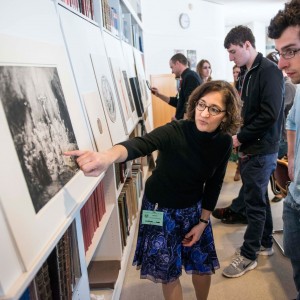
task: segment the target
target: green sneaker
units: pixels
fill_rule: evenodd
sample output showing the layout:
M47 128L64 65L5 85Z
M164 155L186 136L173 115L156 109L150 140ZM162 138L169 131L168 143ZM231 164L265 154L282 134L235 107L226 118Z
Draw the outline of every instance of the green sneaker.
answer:
M243 275L248 271L252 270L253 269L257 266L257 264L256 260L251 260L246 258L241 255L237 255L233 260L231 264L223 270L222 274L225 276L230 278L234 278L239 277Z

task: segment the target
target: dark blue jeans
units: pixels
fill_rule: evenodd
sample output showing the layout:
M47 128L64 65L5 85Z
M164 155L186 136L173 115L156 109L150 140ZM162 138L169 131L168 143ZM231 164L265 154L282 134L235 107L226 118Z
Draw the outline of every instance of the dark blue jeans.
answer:
M262 155L246 155L241 158L241 176L243 183L244 199L246 207L246 212L248 223L244 236L244 242L241 248L241 254L245 257L251 260L255 260L257 256L256 252L259 251L261 244L265 247L272 247L273 242L272 239L273 223L270 205L268 197L266 197L269 180L272 173L276 169L277 153L272 154Z
M231 203L230 208L233 212L238 213L246 217L246 211L244 199L244 193L243 184L240 189L239 194L237 198L233 199L232 204Z
M293 273L295 285L298 292L297 300L300 300L300 246L299 248L300 240L300 206L295 203L290 193L289 192L285 199L283 209L283 237L284 251L286 256L290 258L293 269Z

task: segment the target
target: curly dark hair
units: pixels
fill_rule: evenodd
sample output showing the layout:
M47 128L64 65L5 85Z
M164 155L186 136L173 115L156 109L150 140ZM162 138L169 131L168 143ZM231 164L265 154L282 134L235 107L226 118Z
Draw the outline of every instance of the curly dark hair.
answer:
M269 38L276 39L280 38L280 37L285 29L290 26L300 26L300 0L293 0L285 4L285 6L283 10L279 10L277 14L274 18L271 19L270 24L268 27L268 34Z
M241 125L241 101L239 97L235 88L231 84L226 81L218 80L214 80L205 83L197 87L192 93L189 98L187 112L187 118L192 121L195 121L195 111L197 103L202 97L212 92L219 92L223 95L223 100L226 106L226 121L221 125L220 129L225 133L232 134L236 134L238 130Z
M242 47L245 42L248 41L250 42L253 48L256 48L255 43L255 38L250 28L246 26L240 25L231 29L225 38L224 43L225 50L229 48L231 44L233 45L237 45Z

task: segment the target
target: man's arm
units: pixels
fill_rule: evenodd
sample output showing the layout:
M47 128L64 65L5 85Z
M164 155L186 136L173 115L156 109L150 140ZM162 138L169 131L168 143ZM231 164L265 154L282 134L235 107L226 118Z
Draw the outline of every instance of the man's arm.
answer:
M285 125L287 133L288 151L288 170L289 176L292 181L294 180L294 157L295 153L296 135L296 130L297 126L296 121L296 104L298 99L299 101L300 89L297 89L296 94L294 99L294 103L291 108L288 114Z
M287 130L287 134L288 150L288 170L289 176L292 182L294 179L294 154L296 135L296 131L292 130Z
M170 97L164 95L160 93L159 94L159 90L157 88L153 87L152 86L151 91L154 95L162 100L168 104L169 104L170 100Z

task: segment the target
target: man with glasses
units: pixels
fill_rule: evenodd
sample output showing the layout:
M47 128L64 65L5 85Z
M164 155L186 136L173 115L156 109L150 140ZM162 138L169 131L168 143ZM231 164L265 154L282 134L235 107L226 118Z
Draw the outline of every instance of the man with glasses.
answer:
M236 255L231 264L223 270L223 275L232 278L238 277L253 269L258 265L256 259L261 250L272 250L272 236L273 226L270 205L267 194L267 190L270 177L276 166L283 113L283 100L284 82L282 73L279 68L255 49L255 39L251 30L245 26L236 26L225 37L224 46L229 54L229 59L241 68L241 75L245 74L241 95L243 105L242 112L243 124L239 132L233 136L233 146L238 148L243 186L243 195L246 207L246 213L248 224L244 236L244 241L240 248L236 250Z
M286 123L288 146L288 166L291 183L288 189L288 194L284 201L283 214L283 236L284 252L286 256L290 258L293 269L294 276L294 280L298 293L297 300L300 300L300 208L300 141L300 91L298 87L293 105L289 112ZM281 69L289 76L294 84L300 84L300 0L294 0L285 4L284 10L280 10L274 18L272 19L268 28L268 36L275 40L275 46L280 56L278 66Z

